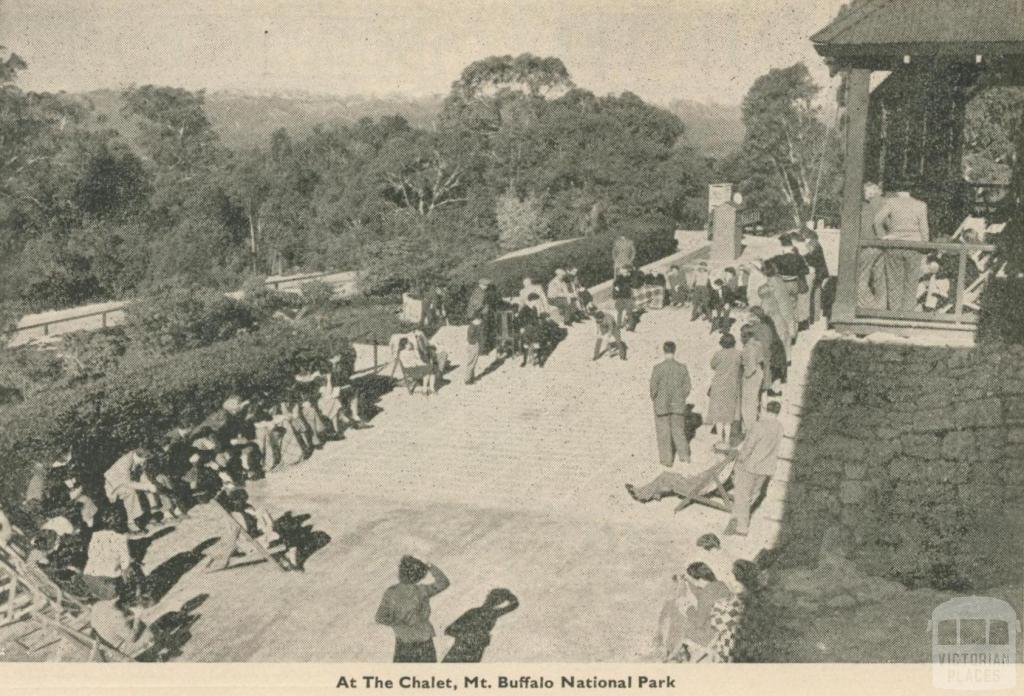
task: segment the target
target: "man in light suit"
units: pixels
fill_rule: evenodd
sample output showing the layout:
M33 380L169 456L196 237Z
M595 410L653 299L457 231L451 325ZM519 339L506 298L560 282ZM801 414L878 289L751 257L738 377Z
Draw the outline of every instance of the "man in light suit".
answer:
M882 239L918 242L929 242L928 210L927 204L914 198L907 191L902 191L887 199L875 216L874 229L877 236ZM917 287L921 274L921 263L924 255L920 251L894 248L885 250L883 255L886 281L887 309L891 311L912 311L916 308Z
M752 505L757 499L765 484L775 472L778 450L783 438L783 428L777 416L782 409L778 401L770 401L760 419L754 422L742 444L734 466L733 478L734 484L734 499L733 516L725 530L726 535L747 536Z
M675 360L676 344L670 341L663 344L665 359L653 368L650 384L650 395L654 406L656 433L661 464L672 468L677 454L682 462L688 462L690 454L685 425L686 401L691 389L690 377L686 366Z

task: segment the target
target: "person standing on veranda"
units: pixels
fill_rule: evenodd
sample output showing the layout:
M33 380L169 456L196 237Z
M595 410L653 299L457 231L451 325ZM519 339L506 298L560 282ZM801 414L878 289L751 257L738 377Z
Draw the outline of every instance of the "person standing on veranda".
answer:
M776 401L769 401L761 418L757 421L746 435L742 444L734 467L733 514L723 534L728 535L746 536L749 530L751 508L766 483L775 472L779 447L783 438L783 427L777 416L781 411L781 404Z
M745 433L749 433L758 418L760 407L761 394L764 384L764 378L765 372L768 368L768 359L766 350L756 338L753 326L746 324L741 329L741 341L743 348L740 357L742 375L741 382L741 414L742 426Z
M930 236L927 204L913 197L905 187L887 199L874 218L874 231L878 237L888 240L927 242ZM922 273L922 262L924 255L920 250L891 248L884 251L883 258L885 272L886 308L890 311L912 312L916 309L917 286Z
M677 455L682 462L688 462L690 457L688 440L686 435L685 416L687 409L687 401L691 388L690 377L686 366L675 360L676 345L673 341L664 342L663 349L665 359L653 368L650 384L650 396L654 406L656 435L661 465L673 467Z
M875 247L864 247L859 249L858 266L857 306L866 309L885 309L886 300L885 273L883 255L883 249ZM862 205L860 225L860 237L861 241L877 239L874 224L875 218L886 202L882 195L882 188L874 182L865 182L863 190L864 201Z

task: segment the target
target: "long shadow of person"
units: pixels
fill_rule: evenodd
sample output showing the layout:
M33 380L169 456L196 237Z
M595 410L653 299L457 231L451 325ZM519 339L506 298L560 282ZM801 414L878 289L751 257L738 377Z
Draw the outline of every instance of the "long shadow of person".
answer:
M485 650L490 644L491 634L499 618L517 609L519 605L517 597L508 589L498 588L489 592L482 606L468 610L447 628L445 634L455 638L455 642L442 661L449 663L478 663L482 661Z
M138 657L138 661L145 662L163 662L181 655L183 646L191 639L191 628L202 615L194 613L210 596L204 593L196 596L184 603L178 610L167 612L156 619L150 625L155 641L155 646Z
M358 387L360 392L361 410L364 419L369 420L382 411L378 404L383 396L395 388L397 382L388 376L386 368L382 367L382 372L364 376L358 379Z
M287 547L296 549L295 564L297 568L302 569L306 560L316 552L330 543L331 537L325 532L317 530L306 524L310 518L310 514L298 514L288 511L277 518L274 522L275 529L282 539Z
M213 537L202 542L192 549L172 556L151 571L142 582L142 594L148 597L155 602L163 598L185 574L195 567L203 560L205 551L219 541L219 537Z

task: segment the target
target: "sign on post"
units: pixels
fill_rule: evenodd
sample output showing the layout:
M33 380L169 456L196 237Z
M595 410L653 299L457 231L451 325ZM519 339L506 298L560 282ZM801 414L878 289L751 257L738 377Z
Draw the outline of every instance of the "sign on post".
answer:
M717 207L732 200L733 186L731 183L716 183L708 185L708 214Z

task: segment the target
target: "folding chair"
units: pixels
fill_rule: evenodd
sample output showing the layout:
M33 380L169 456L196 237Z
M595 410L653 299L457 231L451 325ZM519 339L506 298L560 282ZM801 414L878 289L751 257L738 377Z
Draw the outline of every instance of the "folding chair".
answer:
M88 645L84 632L87 626L88 613L84 606L66 596L59 586L39 571L23 563L9 547L0 548L0 627L6 626L25 621L29 624L28 630L14 636L12 640L31 655L57 645L58 657L63 655L63 636L70 636L82 644Z
M675 491L683 499L675 509L676 513L693 504L699 504L730 513L733 507L733 497L726 491L726 485L731 480L735 456L723 461L719 462L703 472L688 478L685 492Z
M243 565L264 561L270 562L282 572L294 569L293 565L284 555L287 549L283 546L279 547L268 547L252 536L247 529L219 500L215 500L215 505L230 522L227 540L224 546L224 552L219 556L212 556L207 565L207 572L212 573ZM250 551L246 552L240 546L249 546Z

